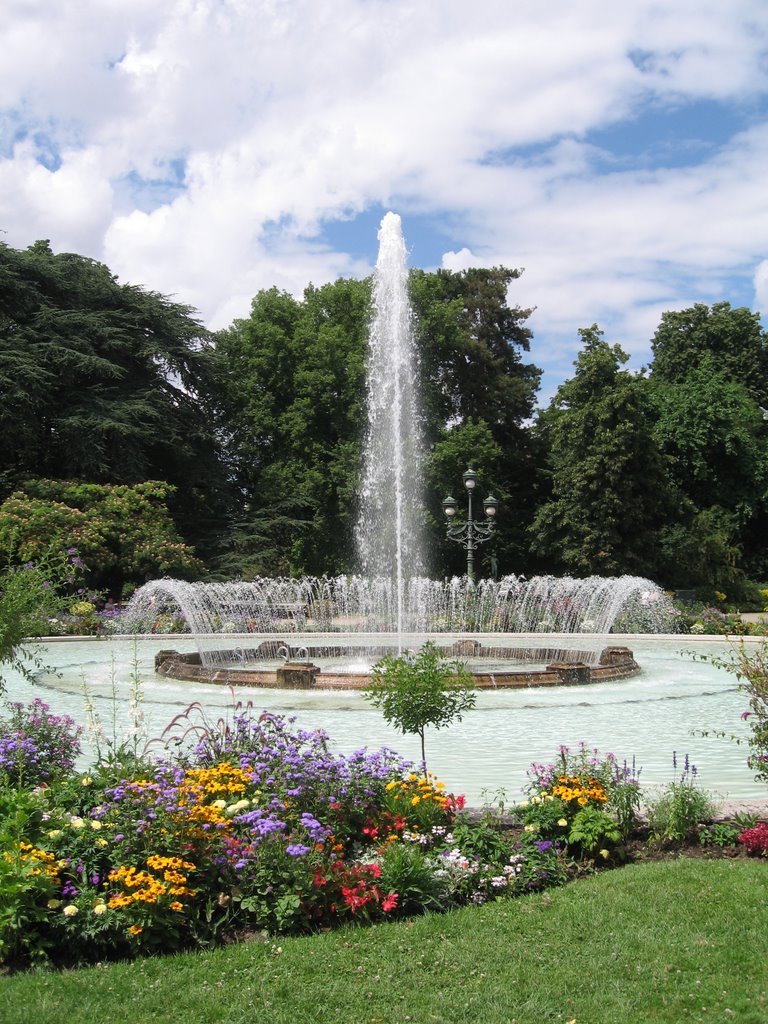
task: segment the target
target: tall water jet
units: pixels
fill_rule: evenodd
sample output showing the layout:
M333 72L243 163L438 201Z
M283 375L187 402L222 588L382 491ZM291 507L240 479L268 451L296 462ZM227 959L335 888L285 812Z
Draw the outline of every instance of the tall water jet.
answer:
M380 246L373 283L373 314L369 334L369 351L367 363L367 401L368 423L364 449L360 512L356 532L357 548L363 574L368 577L393 577L396 583L398 634L401 630L406 577L422 576L425 572L421 514L423 506L421 491L423 450L416 391L417 363L409 298L406 251L399 215L389 212L383 218L378 236Z

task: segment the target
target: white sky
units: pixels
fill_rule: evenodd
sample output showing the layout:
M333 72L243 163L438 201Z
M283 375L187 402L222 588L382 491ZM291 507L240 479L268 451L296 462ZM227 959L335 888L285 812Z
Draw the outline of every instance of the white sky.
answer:
M246 315L256 290L274 285L299 294L308 283L368 274L375 260L377 221L388 208L400 212L414 267L508 264L526 271L509 296L514 303L535 307L531 359L546 370L542 400L571 372L579 341L577 330L596 321L642 365L649 357L649 342L663 310L722 299L768 312L768 4L762 0L549 0L154 0L4 0L0 12L0 231L15 248L48 237L55 251L73 251L104 261L122 280L144 285L194 306L212 329Z

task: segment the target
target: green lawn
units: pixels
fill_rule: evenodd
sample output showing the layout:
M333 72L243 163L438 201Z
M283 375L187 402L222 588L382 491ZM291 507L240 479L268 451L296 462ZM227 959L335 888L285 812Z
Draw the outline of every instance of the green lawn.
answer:
M168 957L68 972L20 974L0 980L0 1021L4 1024L214 1024L326 1024L386 1024L475 1021L484 1024L634 1024L638 1022L731 1021L735 1024L765 1024L768 1019L768 863L764 860L681 860L630 865L545 893L438 916L268 943L252 942L208 953Z

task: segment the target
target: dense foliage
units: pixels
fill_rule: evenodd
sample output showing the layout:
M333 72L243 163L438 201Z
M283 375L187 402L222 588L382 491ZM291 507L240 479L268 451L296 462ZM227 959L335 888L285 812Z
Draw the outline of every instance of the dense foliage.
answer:
M68 547L76 549L93 586L119 598L127 580L138 581L168 575L187 577L201 573L202 565L178 533L167 510L175 488L159 481L146 481L135 485L91 484L46 480L26 481L0 505L0 557L24 561L49 560Z
M163 573L225 577L338 573L356 570L353 538L365 417L365 365L371 282L343 279L293 296L274 288L258 292L249 315L213 336L184 308L157 294L119 283L105 266L39 242L20 252L0 243L0 395L0 531L6 553L14 530L28 539L48 521L57 543L85 548L88 533L89 585L115 589ZM663 314L652 342L653 362L645 373L629 373L622 348L604 339L597 324L584 330L574 375L560 387L549 407L535 411L541 371L527 358L534 340L527 322L530 312L512 304L518 269L411 271L411 296L420 361L419 380L426 442L424 531L429 538L432 576L462 573L463 551L445 542L441 499L461 488L461 473L471 459L484 489L500 500L497 535L481 552L480 572L636 573L714 601L717 591L733 604L759 606L752 580L768 579L768 425L768 346L757 313L721 302ZM81 517L119 504L107 537ZM111 489L98 498L84 497L91 485Z

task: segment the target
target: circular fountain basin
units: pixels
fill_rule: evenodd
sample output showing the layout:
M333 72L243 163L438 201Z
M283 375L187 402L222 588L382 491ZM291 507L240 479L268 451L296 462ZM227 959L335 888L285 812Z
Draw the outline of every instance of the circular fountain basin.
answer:
M363 689L370 684L372 666L388 654L396 653L392 646L369 640L366 644L358 634L353 645L318 644L311 639L267 639L248 645L184 652L164 648L155 654L155 671L161 676L180 680L209 682L221 685L292 689ZM544 646L545 641L539 634L533 642L502 645L465 637L446 643L444 638L432 638L443 657L462 663L478 689L579 685L628 678L641 670L628 647L615 645L596 651L587 649L566 651Z
M707 790L731 799L752 799L764 795L764 784L756 781L746 764L747 724L740 719L747 702L735 677L712 664L692 659L691 651L723 657L729 649L724 638L625 635L611 638L632 648L642 671L634 676L593 686L498 687L479 690L475 709L445 730L427 730L428 767L454 792L465 794L470 804L478 806L502 790L508 802L520 799L530 763L551 761L562 743L574 748L581 742L637 762L643 788L674 781L680 774L672 765L675 751L680 765L686 753L699 770L698 781ZM364 746L372 750L387 745L417 763L421 756L418 738L392 728L359 690L329 689L287 690L244 686L234 689L204 681L179 681L153 673L154 656L161 645L189 652L196 644L190 637L60 638L39 647L40 658L52 671L39 671L31 681L12 670L6 670L7 699L25 703L40 696L55 714L69 714L85 726L84 688L108 738L119 743L158 737L174 718L185 718L188 707L197 705L212 723L230 716L236 703L294 718L297 728L326 730L332 750L349 755ZM87 770L94 758L94 742L86 729L80 769ZM742 736L742 746L732 743L722 732ZM135 680L139 681L139 703L135 705ZM502 642L518 643L519 637L505 636Z

